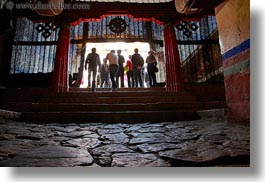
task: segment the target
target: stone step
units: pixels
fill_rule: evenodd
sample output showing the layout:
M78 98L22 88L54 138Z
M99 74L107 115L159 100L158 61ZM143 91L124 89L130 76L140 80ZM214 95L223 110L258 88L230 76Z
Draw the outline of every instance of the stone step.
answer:
M41 98L53 98L76 97L81 98L86 97L84 98L97 97L145 97L149 96L164 97L170 96L183 97L187 97L192 96L186 92L173 93L167 92L164 90L159 89L156 91L150 91L150 89L135 89L126 90L129 88L125 89L116 89L116 90L112 92L108 91L98 91L94 92L79 88L75 91L71 91L63 93L57 93L59 94L54 93L50 90L46 89L41 90L39 89L8 89L1 92L0 93L1 97L6 101L33 101L37 99L37 100Z
M214 118L215 121L221 120L219 121L224 121L226 117L226 110L222 108L223 109L219 109L203 110L197 111L197 114L201 117L199 118L204 119L206 120L212 118Z
M74 96L72 97L79 96L91 97L100 96L120 96L133 95L131 96L140 95L144 96L149 95L159 95L167 93L164 89L156 88L152 89L146 88L118 88L114 90L116 91L110 92L110 89L97 89L97 91L92 93L91 89L83 88L76 88L72 89L71 88L69 92L61 93L53 93L53 91L47 88L22 88L24 89L16 88L10 88L8 89L1 89L0 92L0 98L1 98L8 101L8 100L12 100L16 101L18 100L22 101L23 100L27 100L29 101L38 98L60 97L64 96L68 97L69 96Z
M197 104L196 102L182 102L178 103L174 102L168 102L146 103L134 103L112 104L99 104L91 103L93 104L81 103L40 103L22 102L16 103L18 102L13 102L8 105L9 110L12 110L20 112L24 112L31 111L37 112L58 111L103 111L101 112L110 111L146 111L179 110L196 110Z
M209 110L213 109L226 108L227 106L225 101L198 101L197 104L197 108L198 110L202 110L205 109L203 110L209 109Z
M91 97L147 97L145 96L154 97L192 97L191 94L184 92L175 93L167 92L127 92L120 91L106 92L101 92L95 91L97 92L74 92L60 93L56 95L52 96L47 95L49 96L47 97L51 97L61 98L66 97L82 97L80 98L86 97L90 98Z
M44 103L93 103L110 104L114 104L133 103L147 103L166 102L195 102L197 98L189 96L185 97L181 96L165 96L161 97L153 96L145 96L129 97L131 96L125 97L121 97L123 96L117 97L111 97L113 96L106 97L100 96L98 97L67 97L47 98L42 98L36 99L37 101L35 102Z
M160 122L181 121L196 120L200 118L196 112L190 111L174 111L169 111L128 111L106 112L24 112L21 114L20 121L34 122L41 123L53 122L64 123L77 123L75 122L82 123L98 122L109 123L115 123L119 122L123 123L152 122Z
M99 89L95 92L93 92L89 89L72 88L69 92L56 94L38 89L36 90L17 90L17 93L13 90L14 95L6 98L6 108L10 110L21 112L20 119L21 121L40 122L61 122L107 122L111 123L124 122L145 122L182 121L198 119L200 118L196 111L198 110L210 108L225 108L225 103L221 101L202 101L198 102L197 98L186 92L171 93L165 91L165 88L152 88L148 89L136 88L119 88L112 92L108 89Z
M133 103L127 104L129 103L119 104L99 104L91 103L93 104L81 103L42 103L20 102L9 102L6 109L19 112L23 112L32 111L36 112L59 111L135 111L139 110L144 111L149 111L153 110L157 111L170 110L196 110L219 109L226 109L226 102L222 101L209 101L207 102L168 102L146 103Z
M13 111L0 109L0 118L4 118L8 119L15 120L21 117L21 113L19 112L15 112Z
M130 92L165 92L166 90L166 88L164 87L156 87L152 88L116 88L115 91ZM91 88L79 88L71 87L73 88L69 88L69 92L91 92ZM96 91L101 92L108 92L112 89L110 88L96 88Z

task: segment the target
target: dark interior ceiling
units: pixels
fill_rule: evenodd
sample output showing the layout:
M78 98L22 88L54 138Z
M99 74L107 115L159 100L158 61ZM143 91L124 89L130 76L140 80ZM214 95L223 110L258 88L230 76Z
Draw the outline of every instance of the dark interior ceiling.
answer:
M198 8L209 9L213 9L218 6L218 5L224 1L225 0L188 0L187 3L187 5L191 8Z
M136 18L154 18L161 21L166 22L171 21L173 22L183 18L199 18L206 15L214 14L214 8L224 0L191 0L187 1L187 5L192 8L203 8L203 10L198 13L194 14L182 14L177 12L175 6L174 0L119 0L115 1L111 0L96 0L99 2L91 2L91 0L64 0L64 3L89 3L90 9L80 10L64 10L60 15L47 17L39 15L34 10L30 9L25 10L13 8L11 12L5 5L0 11L0 16L5 18L1 18L0 29L0 33L6 32L12 29L12 25L14 17L19 16L23 16L28 18L34 21L49 21L53 20L54 22L63 23L67 23L76 21L81 18L84 19L99 18L103 15L109 14L113 15L118 14L129 14ZM32 0L13 0L14 4L17 3L32 3ZM125 3L129 1L134 3ZM124 1L122 2L116 2L118 1Z
M87 18L99 18L105 14L130 14L137 18L148 18L153 17L159 20L164 21L174 21L179 19L183 17L194 17L192 18L200 17L206 14L214 14L214 9L206 9L202 11L198 14L189 15L181 14L176 11L175 5L173 1L164 3L131 3L113 2L109 3L103 2L89 2L90 8L89 10L64 10L60 15L52 17L44 17L37 15L37 13L31 10L20 10L16 11L16 16L26 16L33 20L45 20L51 19L61 21L59 22L66 21L74 21L80 18L86 19ZM65 3L73 3L69 0L65 0ZM81 4L88 2L77 2Z

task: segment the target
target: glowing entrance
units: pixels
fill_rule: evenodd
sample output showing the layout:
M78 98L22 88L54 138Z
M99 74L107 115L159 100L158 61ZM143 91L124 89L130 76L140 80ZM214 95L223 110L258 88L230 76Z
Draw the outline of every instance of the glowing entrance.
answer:
M130 54L131 56L134 52L134 49L137 48L139 49L139 53L143 56L144 60L147 57L148 53L149 50L150 52L150 47L149 43L138 42L128 43L122 42L118 42L110 43L112 42L108 43L88 43L86 44L86 48L85 57L90 53L92 48L96 48L97 50L97 52L100 56L101 63L103 63L103 60L110 51L111 50L115 50L117 54L117 50L122 50L122 53L121 53L125 58L125 63L128 59ZM88 71L84 69L83 72L83 76L80 87L82 88L86 88L88 85ZM96 83L98 88L100 84L100 77L98 73L97 75L97 79ZM125 83L125 87L127 87L127 78L125 73L125 79L124 77ZM144 86L147 87L147 81L145 78ZM146 69L145 67L144 76L146 73Z

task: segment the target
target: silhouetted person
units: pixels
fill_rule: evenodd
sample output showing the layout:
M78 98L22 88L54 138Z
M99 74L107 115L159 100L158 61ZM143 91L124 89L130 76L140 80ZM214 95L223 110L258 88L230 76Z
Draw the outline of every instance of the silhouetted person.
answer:
M139 85L137 84L140 84L140 88L141 87L143 87L142 76L142 67L144 63L144 59L143 58L138 52L139 51L137 47L135 50L134 48L134 55L133 53L132 57L131 61L132 59L133 70L133 74L135 85L135 87L138 87Z
M104 85L104 87L108 87L109 85L109 80L110 76L109 65L108 66L107 61L105 57L103 60L103 64L101 65L101 69L100 73L101 71L100 77L101 75L101 83L100 87L102 88Z
M99 66L99 69L101 64L100 62L100 58L98 54L96 52L96 48L92 48L91 53L88 54L85 61L85 70L87 70L87 65L88 67L88 87L90 87L91 74L93 71L92 82L92 91L95 91L96 84L95 82L97 73L97 69Z
M121 55L121 50L117 50L118 59L119 67L116 77L117 88L118 87L119 87L120 84L120 88L121 87L124 87L124 67L125 59L123 55ZM120 79L120 83L119 82Z
M125 65L126 69L126 72L128 84L128 87L134 87L135 82L134 84L133 74L133 70L132 66L131 55L129 55L129 58L126 62L126 67Z
M119 66L118 62L118 58L115 54L115 50L111 50L110 53L107 54L106 59L107 60L109 61L110 75L111 80L112 84L112 89L118 88L117 87L117 85L115 79Z
M156 74L155 74L158 70L156 66L157 66L157 62L154 56L150 50L148 53L147 59L146 57L147 69L149 79L149 83L150 87L155 87L157 82L156 81Z

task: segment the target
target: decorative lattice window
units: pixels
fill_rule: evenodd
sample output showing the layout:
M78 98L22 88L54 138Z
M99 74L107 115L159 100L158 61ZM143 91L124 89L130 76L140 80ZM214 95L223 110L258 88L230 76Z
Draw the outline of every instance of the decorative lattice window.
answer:
M13 46L12 53L10 71L11 74L24 73L48 73L53 71L54 62L55 58L59 29L51 22L39 23L41 22L32 22L31 20L24 18L18 18L16 24L16 29Z
M178 43L178 48L183 70L184 77L186 82L202 82L206 81L210 79L220 79L218 75L222 72L222 65L221 56L218 38L218 33L216 20L214 16L208 16L197 21L191 20L190 22L189 20L178 22L175 27L176 36Z

